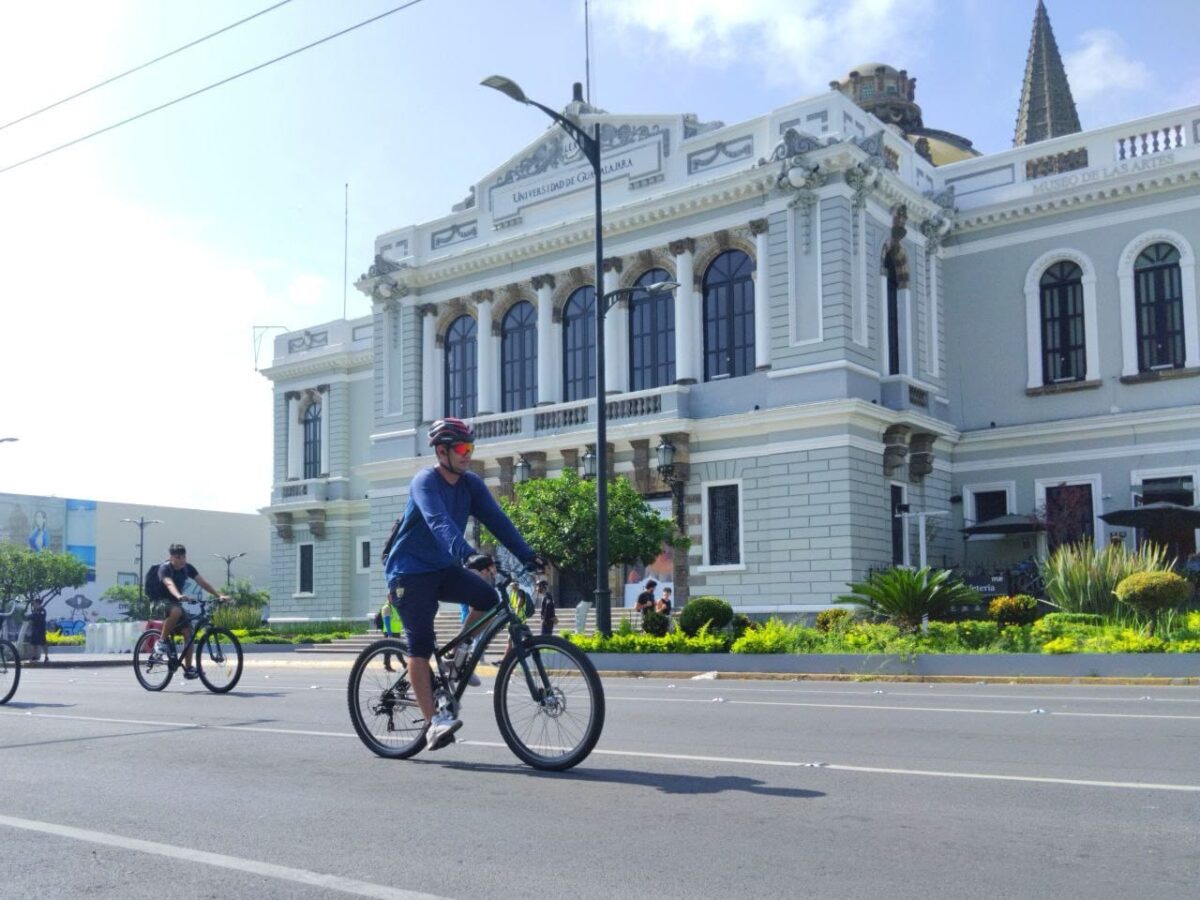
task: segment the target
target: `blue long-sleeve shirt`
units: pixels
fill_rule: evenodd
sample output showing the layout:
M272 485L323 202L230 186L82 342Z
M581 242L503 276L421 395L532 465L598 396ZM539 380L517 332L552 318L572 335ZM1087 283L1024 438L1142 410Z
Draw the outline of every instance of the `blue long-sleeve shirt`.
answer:
M399 575L426 573L458 565L476 550L465 539L464 533L468 518L473 515L494 534L507 549L524 563L535 555L492 496L481 477L472 472L464 473L453 486L432 466L417 473L410 486L409 498L397 537L385 563L386 580L390 586Z

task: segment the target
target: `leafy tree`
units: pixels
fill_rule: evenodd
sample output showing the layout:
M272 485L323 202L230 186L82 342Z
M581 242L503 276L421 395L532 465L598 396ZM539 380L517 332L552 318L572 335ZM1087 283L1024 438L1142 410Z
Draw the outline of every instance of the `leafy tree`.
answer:
M0 547L0 597L6 609L15 600L24 600L26 605L39 598L44 605L68 588L79 587L86 582L89 567L71 554L46 550L36 551L10 543L2 543Z
M586 571L596 564L596 486L568 469L559 478L530 480L515 486L514 499L502 498L501 505L530 545L562 569L574 572ZM609 481L608 498L608 517L609 565L634 564L651 560L658 556L664 543L685 551L691 540L676 531L674 523L658 514L623 476ZM494 536L485 533L485 540L496 543Z
M143 621L161 616L161 602L150 598L142 593L140 584L124 584L122 585L112 585L103 592L102 599L108 600L117 604L125 618L131 621Z
M880 572L872 572L867 581L850 584L852 594L839 597L835 602L863 606L876 615L890 620L902 630L913 632L918 631L925 616L933 619L944 617L952 605L973 604L978 602L978 594L945 570L934 571L927 567L915 570L898 567Z
M222 591L232 599L232 607L245 608L261 609L270 602L270 593L266 590L256 590L249 579L238 578L231 585L227 586Z

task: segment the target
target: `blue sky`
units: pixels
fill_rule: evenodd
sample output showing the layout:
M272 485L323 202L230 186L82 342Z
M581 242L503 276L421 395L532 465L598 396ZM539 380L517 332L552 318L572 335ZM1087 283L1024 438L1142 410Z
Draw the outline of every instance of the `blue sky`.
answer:
M582 0L424 0L408 10L184 103L0 176L0 436L20 436L20 443L0 444L0 491L248 511L268 503L271 477L270 386L254 369L251 328L279 324L295 329L340 317L343 307L343 185L350 183L349 280L369 266L375 234L442 215L480 178L544 129L543 117L477 85L489 73L506 73L543 103L561 107L584 76ZM695 112L704 120L740 121L815 92L867 60L887 62L914 74L926 124L968 136L986 153L1009 147L1035 2L1016 0L593 0L593 101L613 113ZM0 2L0 124L271 5L270 0L48 0L32 3ZM1200 61L1192 46L1194 0L1128 2L1049 0L1048 8L1086 129L1200 102ZM1 168L399 5L401 0L295 0L245 26L30 121L0 131ZM368 301L349 288L348 315L365 315ZM162 423L150 439L146 422L156 415Z

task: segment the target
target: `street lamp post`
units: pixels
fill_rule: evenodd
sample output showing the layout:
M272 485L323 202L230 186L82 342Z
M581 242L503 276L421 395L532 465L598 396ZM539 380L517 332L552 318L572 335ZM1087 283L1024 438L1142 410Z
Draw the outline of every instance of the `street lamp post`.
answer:
M600 124L596 123L591 134L553 109L528 98L518 84L503 76L495 75L481 81L482 85L492 88L520 103L535 107L551 118L575 141L593 169L595 212L595 289L597 418L596 433L597 546L595 600L597 630L604 635L611 635L611 594L608 582L607 423L605 377L605 345L604 322L607 311L622 298L642 290L654 294L671 290L678 285L672 282L665 282L643 288L624 288L603 294L603 245Z
M138 572L139 604L144 598L144 582L145 578L144 567L144 531L147 526L154 524L162 524L162 520L146 519L141 516L137 519L123 518L122 522L136 525L139 530L138 557Z
M214 557L222 560L226 563L227 573L226 587L228 588L232 585L231 572L231 567L233 561L247 555L246 551L242 553L225 555L226 554L213 553Z

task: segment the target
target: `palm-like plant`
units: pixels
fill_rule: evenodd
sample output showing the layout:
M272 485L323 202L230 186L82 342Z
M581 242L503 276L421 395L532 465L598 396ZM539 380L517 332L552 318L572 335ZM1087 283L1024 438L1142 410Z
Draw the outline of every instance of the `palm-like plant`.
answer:
M839 597L835 602L862 606L874 614L889 620L903 630L915 632L919 629L924 617L935 618L944 616L952 605L978 603L978 594L955 577L947 570L934 570L927 567L919 569L895 568L871 574L865 582L853 583L849 585L853 593Z

